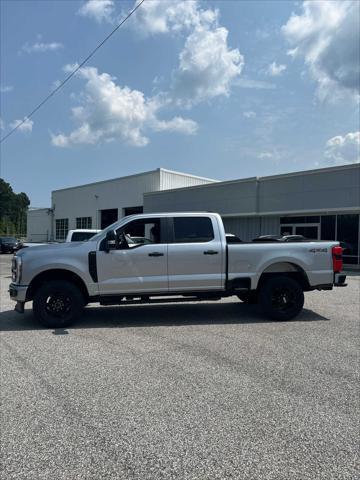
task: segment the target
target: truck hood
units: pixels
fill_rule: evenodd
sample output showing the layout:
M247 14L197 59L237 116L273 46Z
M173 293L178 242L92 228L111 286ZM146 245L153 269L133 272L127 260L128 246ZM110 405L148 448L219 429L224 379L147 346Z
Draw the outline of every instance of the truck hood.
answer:
M92 250L96 249L96 242L85 241L87 242L66 242L57 244L53 244L37 246L33 246L21 249L17 252L17 256L20 256L25 259L26 258L32 257L44 254L51 255L61 255L62 252L66 252L70 253L69 250L75 252L76 248L80 252L88 252Z

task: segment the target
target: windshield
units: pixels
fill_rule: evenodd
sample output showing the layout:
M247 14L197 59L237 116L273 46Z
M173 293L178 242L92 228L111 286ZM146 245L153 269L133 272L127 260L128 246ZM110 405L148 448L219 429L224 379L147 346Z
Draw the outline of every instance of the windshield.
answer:
M13 237L1 237L0 240L3 242L16 242L17 240Z

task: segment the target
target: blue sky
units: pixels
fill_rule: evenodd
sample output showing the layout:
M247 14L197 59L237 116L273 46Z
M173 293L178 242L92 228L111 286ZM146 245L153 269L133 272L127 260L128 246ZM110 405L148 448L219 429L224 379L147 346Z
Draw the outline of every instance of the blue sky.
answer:
M26 191L33 206L49 206L51 190L162 167L218 179L228 179L275 174L359 161L359 6L358 2L208 1L145 0L135 16L109 40L77 75L31 119L1 145L1 177L12 184L15 191ZM1 0L1 133L2 137L39 102L52 88L106 36L127 11L135 5L133 1L94 0L88 1L19 1Z

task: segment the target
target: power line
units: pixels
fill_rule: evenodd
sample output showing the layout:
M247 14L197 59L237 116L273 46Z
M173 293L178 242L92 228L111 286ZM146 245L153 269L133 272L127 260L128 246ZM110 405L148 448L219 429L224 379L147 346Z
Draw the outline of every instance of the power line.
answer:
M141 0L127 15L105 38L101 43L96 46L96 47L64 80L49 94L20 122L9 132L4 137L0 139L0 143L2 143L9 137L41 108L44 104L62 88L91 57L111 38L114 34L135 12L144 2L146 0Z

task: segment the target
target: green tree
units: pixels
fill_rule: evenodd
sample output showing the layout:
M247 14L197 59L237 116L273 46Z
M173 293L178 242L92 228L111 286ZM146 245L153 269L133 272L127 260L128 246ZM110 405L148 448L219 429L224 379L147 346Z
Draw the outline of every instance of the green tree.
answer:
M26 233L26 223L27 211L30 201L27 195L23 192L16 194L9 183L0 178L0 234L7 234L20 236L24 236Z

